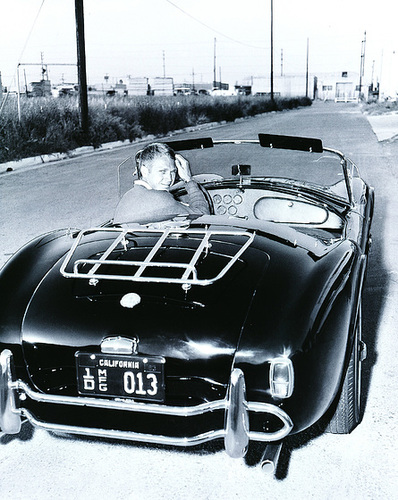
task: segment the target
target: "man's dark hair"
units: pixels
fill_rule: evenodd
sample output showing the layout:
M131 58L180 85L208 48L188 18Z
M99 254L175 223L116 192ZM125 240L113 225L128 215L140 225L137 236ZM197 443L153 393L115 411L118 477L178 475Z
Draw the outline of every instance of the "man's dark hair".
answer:
M141 166L146 163L151 161L160 156L167 156L174 160L175 160L175 152L167 144L161 143L151 143L143 149L137 152L135 158L138 178L142 178L141 170Z

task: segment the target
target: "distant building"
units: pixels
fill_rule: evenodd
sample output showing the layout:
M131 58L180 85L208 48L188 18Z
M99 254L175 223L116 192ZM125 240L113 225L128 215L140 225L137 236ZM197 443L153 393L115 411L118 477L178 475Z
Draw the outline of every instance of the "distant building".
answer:
M56 85L52 86L51 92L54 97L60 97L77 95L79 87L76 84L72 83L62 83L64 84Z
M368 98L368 86L363 79L360 90L360 77L358 73L346 71L322 74L318 76L318 98L325 101L330 100L337 102L357 102L360 98L360 94L366 101Z
M227 83L219 81L214 81L213 84L213 90L229 91L229 83Z
M274 75L273 82L273 88L274 96L289 97L300 97L308 95L309 98L314 98L316 90L316 77L313 75L309 75L308 80L308 89L307 86L307 79L305 74L300 74L298 75ZM252 77L251 91L253 95L271 95L271 77Z
M148 84L149 86L148 78L144 77L137 77L133 78L129 78L127 83L127 87L126 87L128 95L136 95L136 96L140 95L145 96L143 95L148 95Z
M126 86L127 93L129 96L134 95L143 95L166 96L172 96L174 92L173 78L167 77L157 77L153 78L141 77L136 77L134 78L128 78Z
M211 92L213 87L213 83L209 83L202 82L195 84L195 89L197 94L200 95L209 95Z
M252 91L252 86L250 85L240 85L236 84L235 86L235 90L237 94L238 95L242 95L246 96L251 95Z
M380 73L379 82L379 86L380 98L384 100L391 100L396 101L398 98L398 51L394 49L394 50L384 50L383 65Z
M114 89L114 90L117 95L121 95L123 96L127 95L127 84L124 83L123 80L119 80L119 82L115 84Z
M369 86L363 78L360 82L359 74L354 72L342 71L343 72L325 73L317 75L309 74L308 77L304 74L292 75L275 75L273 81L273 88L274 96L289 97L298 97L307 96L312 99L331 100L337 102L355 102L362 98L368 101L369 95ZM254 95L270 95L271 91L271 81L270 77L251 77L251 93ZM246 87L241 86L240 93Z
M154 78L148 78L149 85L150 95L161 96L172 96L174 93L174 89L173 78L167 77L158 77Z
M51 86L51 82L52 81L43 79L38 82L31 82L30 87L31 85L31 95L34 97L44 97L51 96L52 94Z
M188 95L192 95L196 93L197 92L190 87L192 86L186 85L187 86L181 85L174 85L174 87L173 92L175 96L179 96L182 95L186 96Z
M181 83L174 83L174 95L210 95L213 89L213 83L200 82L198 83L190 83L185 82Z

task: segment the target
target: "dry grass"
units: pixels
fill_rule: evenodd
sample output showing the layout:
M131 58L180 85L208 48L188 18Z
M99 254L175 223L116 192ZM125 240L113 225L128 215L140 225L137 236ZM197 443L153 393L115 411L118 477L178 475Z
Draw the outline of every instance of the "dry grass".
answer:
M304 98L278 99L273 102L268 97L231 97L188 96L184 97L126 97L96 98L92 96L89 100L89 137L83 137L79 123L79 110L77 97L56 98L25 98L21 100L21 122L18 121L17 103L15 97L9 98L3 107L0 119L0 163L39 155L70 151L80 146L89 145L97 147L104 143L127 139L131 141L149 134L163 135L171 131L207 122L232 121L241 117L253 116L260 113L290 109L311 104L311 100Z
M387 101L366 103L362 104L362 111L367 114L374 115L379 115L391 113L398 113L398 101L393 101L385 100Z

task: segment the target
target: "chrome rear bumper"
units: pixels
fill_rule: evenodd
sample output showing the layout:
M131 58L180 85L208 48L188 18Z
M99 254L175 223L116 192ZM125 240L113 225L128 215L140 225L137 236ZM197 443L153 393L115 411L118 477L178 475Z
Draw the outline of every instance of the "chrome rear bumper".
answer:
M0 355L0 428L4 434L17 434L20 430L21 420L24 416L33 425L50 431L119 439L178 446L193 446L223 437L226 451L231 457L241 457L245 455L250 440L267 442L280 441L289 434L293 427L290 417L277 406L267 403L246 401L246 393L244 375L241 369L235 368L231 375L228 393L225 399L185 407L121 400L98 399L89 397L74 397L46 394L32 390L27 384L13 377L13 368L12 353L5 349ZM164 415L182 417L192 417L224 409L224 427L190 437L179 437L139 433L131 431L71 426L47 422L38 419L28 409L23 407L23 401L28 398L40 403L129 411L137 413ZM274 415L281 421L282 427L274 432L260 432L250 431L249 424L250 413L261 413Z

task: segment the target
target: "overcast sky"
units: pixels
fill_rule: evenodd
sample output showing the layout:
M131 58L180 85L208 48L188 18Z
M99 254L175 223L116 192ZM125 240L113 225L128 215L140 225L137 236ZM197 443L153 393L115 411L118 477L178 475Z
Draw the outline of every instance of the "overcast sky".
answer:
M130 76L172 76L175 82L211 82L213 78L214 56L214 39L216 38L216 59L217 79L221 70L222 81L243 83L252 76L268 75L270 66L270 0L84 0L87 70L89 84L99 84L107 74L110 82ZM361 46L366 30L365 61L365 78L369 81L373 73L375 81L397 61L394 51L398 51L398 2L394 0L363 1L351 0L274 0L274 74L306 73L307 37L309 41L309 69L312 74L347 71L359 72L361 60ZM56 66L55 63L76 64L76 37L74 0L1 0L0 5L0 68L3 84L10 86L18 63L40 63L42 53L53 83L59 83L63 77L65 81L77 81L76 68L72 66ZM25 70L27 82L40 80L40 66L20 66Z

